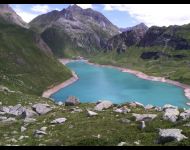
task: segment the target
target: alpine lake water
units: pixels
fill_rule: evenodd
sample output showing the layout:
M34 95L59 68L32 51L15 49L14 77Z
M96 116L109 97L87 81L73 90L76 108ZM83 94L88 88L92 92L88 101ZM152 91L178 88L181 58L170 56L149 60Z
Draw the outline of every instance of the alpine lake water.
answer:
M71 62L65 65L76 73L79 78L76 82L60 90L52 95L50 96L56 101L64 101L70 96L75 96L79 98L81 102L96 102L99 100L109 100L116 104L120 104L128 102L136 101L141 103L145 105L150 104L157 106L162 106L166 104L169 104L177 106L181 108L189 108L190 106L186 104L189 100L185 97L183 89L179 87L166 83L155 81L146 80L139 78L132 74L128 73L121 72L120 70L113 68L105 67L101 67L88 64L82 61L74 61L76 62Z

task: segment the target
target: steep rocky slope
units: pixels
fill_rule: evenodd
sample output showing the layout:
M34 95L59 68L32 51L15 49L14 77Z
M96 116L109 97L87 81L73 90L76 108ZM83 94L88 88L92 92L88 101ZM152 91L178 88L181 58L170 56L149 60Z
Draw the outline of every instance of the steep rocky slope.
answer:
M139 24L133 27L129 28L120 34L114 36L110 39L108 41L106 47L107 50L113 50L113 49L117 51L118 53L125 52L126 48L132 46L136 46L141 40L144 36L146 32L148 29L148 28L145 24L141 23L142 24Z
M190 28L188 23L187 25L179 26L160 27L152 26L146 33L141 41L140 40L139 46L147 47L154 46L167 46L178 50L183 49L190 49L190 42L189 38Z
M113 36L119 33L119 29L115 26L104 16L100 13L91 9L83 9L76 5L73 5L61 11L53 11L43 15L40 15L30 22L31 28L32 29L40 33L41 33L43 39L50 47L57 56L62 56L66 55L64 51L68 52L74 50L79 50L87 52L91 52L95 50L99 50L105 47L107 40Z
M154 46L160 47L161 51L162 50L164 49L167 53L167 49L182 50L189 50L190 48L190 24L188 24L181 26L177 26L161 27L153 26L149 28L148 28L143 24L139 24L139 25L129 28L128 28L123 32L109 39L106 46L106 50L115 50L119 53L124 52L126 51L128 47L135 46L138 48L145 47L143 48L150 47L156 47ZM168 55L166 54L162 54L166 56ZM154 53L150 52L152 53L151 55Z
M14 24L16 24L25 28L29 28L28 27L27 23L24 22L21 17L17 15L15 11L7 4L0 4L0 17L4 19L8 22Z

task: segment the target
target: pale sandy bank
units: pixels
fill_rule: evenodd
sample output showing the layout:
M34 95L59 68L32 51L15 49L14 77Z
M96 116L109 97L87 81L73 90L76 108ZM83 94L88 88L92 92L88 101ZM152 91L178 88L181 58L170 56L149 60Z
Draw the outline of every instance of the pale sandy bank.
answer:
M47 90L43 92L42 97L49 98L50 96L58 91L63 88L73 83L79 79L75 72L73 70L72 73L73 77L72 77L64 82L58 85L54 86L54 87ZM65 59L66 60L60 59L62 60L58 60L63 64L65 64L70 62L73 60L69 60Z

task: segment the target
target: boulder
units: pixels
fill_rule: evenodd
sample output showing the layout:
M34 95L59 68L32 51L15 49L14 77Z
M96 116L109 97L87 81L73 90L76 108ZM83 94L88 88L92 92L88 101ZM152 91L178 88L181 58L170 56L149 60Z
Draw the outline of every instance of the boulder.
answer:
M12 91L8 88L4 86L0 85L0 92L14 92Z
M25 118L24 121L24 123L31 123L36 122L36 119L32 118Z
M162 111L162 107L155 107L155 110L161 112Z
M140 107L144 107L145 106L141 103L137 102L130 102L129 105L131 107L138 107L136 106Z
M67 106L71 106L78 105L80 103L79 99L74 96L69 96L65 102L66 107Z
M89 116L94 116L99 115L97 113L89 110L87 110L88 117Z
M118 108L112 111L119 113L123 113L123 110L120 108Z
M13 115L18 116L22 115L22 114L25 110L25 108L20 104L15 105L14 107L10 108L8 113Z
M111 101L105 101L107 100L103 101L100 103L96 105L94 109L98 111L103 111L101 110L105 109L109 108L113 105Z
M137 106L144 107L144 105L143 104L138 102L134 102Z
M22 117L25 118L31 118L38 115L37 113L30 109L24 109L26 110L22 113Z
M47 135L47 133L43 131L39 130L36 130L34 134L35 134L35 136L40 138L44 136L45 135Z
M165 104L163 107L164 110L169 108L178 109L178 107L176 106L174 106L170 104Z
M155 106L149 104L144 107L146 110L153 109L154 107Z
M140 145L140 142L142 141L138 140L134 142L134 144L139 145Z
M180 133L183 131L180 129L160 129L159 134L158 144L159 143L164 143L174 141L180 141L184 139L187 139L187 137Z
M1 113L2 112L9 113L10 108L5 106L4 106L0 108Z
M57 104L60 106L63 105L63 102L59 101Z
M121 142L116 146L122 146L126 144L126 142Z
M118 108L114 110L114 112L121 113L129 113L131 110L125 107L121 107L123 108Z
M43 104L40 103L36 104L32 106L33 110L37 112L39 115L43 115L51 111L52 110L49 106L48 104Z
M23 132L27 130L28 129L23 126L21 126L21 132Z
M134 109L137 105L133 102L129 103L130 108L131 107L134 107Z
M185 110L184 112L180 113L180 118L182 118L182 120L186 120L190 118L190 110Z
M136 119L136 121L148 121L152 120L158 116L155 114L137 114L133 113L132 116L134 116Z
M45 132L47 128L48 127L42 127L41 126L40 131L44 131Z
M58 118L52 121L51 120L51 124L62 124L68 119L64 118Z
M166 109L165 110L165 114L164 112L163 118L164 120L168 120L172 122L176 122L177 118L178 120L179 110L175 108L168 108Z

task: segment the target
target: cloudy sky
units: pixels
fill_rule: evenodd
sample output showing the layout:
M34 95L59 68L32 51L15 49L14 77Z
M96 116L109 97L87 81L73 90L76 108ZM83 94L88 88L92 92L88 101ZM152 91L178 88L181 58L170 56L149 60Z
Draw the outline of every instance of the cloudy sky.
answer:
M85 9L87 8L91 8L100 12L110 20L111 22L119 27L128 27L133 26L139 23L143 22L149 27L153 25L161 26L176 25L181 25L185 24L190 23L190 4L76 4ZM10 4L11 7L22 17L24 21L29 22L38 15L46 13L53 10L63 10L61 9L66 8L71 4Z

